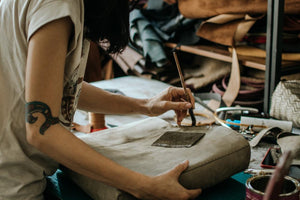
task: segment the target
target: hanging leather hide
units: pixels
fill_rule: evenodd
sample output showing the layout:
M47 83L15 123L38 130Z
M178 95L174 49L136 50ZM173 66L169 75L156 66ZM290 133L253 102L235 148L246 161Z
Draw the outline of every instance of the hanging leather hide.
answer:
M217 0L219 1L211 0L178 0L178 6L181 13L184 17L189 18L206 18L222 14L267 14L267 8L268 0L230 0L232 1L224 0ZM299 15L300 11L300 0L285 0L285 14L294 14Z

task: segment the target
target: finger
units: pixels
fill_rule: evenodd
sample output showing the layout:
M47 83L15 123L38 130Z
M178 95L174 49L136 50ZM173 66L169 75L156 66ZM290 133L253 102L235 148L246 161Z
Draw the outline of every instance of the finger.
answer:
M188 101L182 98L180 98L180 101L186 102Z
M178 98L182 101L187 101L182 99L186 99L186 94L183 88L175 87L173 87L171 91L172 98L173 97L180 97ZM193 95L190 89L191 88L186 88L186 90L188 94L190 99L190 103L192 104L192 108L194 109L195 100Z
M175 111L177 119L178 120L176 121L181 123L182 121L185 117L187 113L187 110L179 110ZM180 125L180 124L176 123L179 125Z
M191 103L193 107L192 107L194 110L195 106L195 100L193 95L190 89L188 88L187 87L187 91L191 101L190 103Z
M192 108L192 104L189 102L176 102L168 101L170 102L166 102L165 108L168 110L186 110Z
M174 174L174 175L177 179L185 169L186 170L189 164L189 161L187 160L183 162L173 168L170 172L170 173Z
M185 92L183 88L179 87L170 87L170 90L169 91L172 97L178 98L182 98L182 96L185 100Z
M189 196L190 194L190 199L194 199L198 197L202 192L202 189L198 188L200 189L196 189L188 190Z
M180 116L180 111L176 110L178 111L175 110L176 115L176 119L177 125L179 125L180 126L183 119L182 119L178 116Z
M181 126L181 122L183 121L177 121L177 125L180 126Z

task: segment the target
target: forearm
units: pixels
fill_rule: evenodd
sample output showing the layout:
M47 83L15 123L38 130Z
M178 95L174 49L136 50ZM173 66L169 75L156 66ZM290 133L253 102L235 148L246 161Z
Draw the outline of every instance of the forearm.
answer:
M129 192L133 194L137 193L138 188L136 184L139 183L140 187L143 183L149 179L143 175L130 170L119 165L95 151L71 133L59 125L51 126L44 135L36 133L35 142L31 142L34 146L44 153L48 155L60 163L76 172L84 175L91 178L102 182L125 191Z
M84 82L82 88L78 104L78 108L82 110L99 113L112 114L143 114L148 115L149 113L147 105L148 99L138 99L125 96L108 92L103 90Z

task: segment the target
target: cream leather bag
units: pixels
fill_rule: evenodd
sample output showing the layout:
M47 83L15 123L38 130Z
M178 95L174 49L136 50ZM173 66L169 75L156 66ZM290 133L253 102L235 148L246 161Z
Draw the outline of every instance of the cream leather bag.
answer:
M160 118L152 117L118 127L80 136L80 139L89 145L101 154L130 169L150 176L154 176L167 171L185 160L189 160L190 166L184 171L179 180L182 185L188 188L206 188L214 185L224 180L234 174L247 168L250 160L250 148L247 140L243 138L240 134L230 129L218 126L209 128L197 127L190 127L180 128L171 126L168 122ZM130 195L117 189L86 177L71 171L67 171L71 178L87 193L95 200L105 200L136 199ZM171 130L197 132L205 132L205 136L193 146L189 148L169 148L154 146L150 145L159 138L164 133Z
M279 82L274 91L272 95L270 112L270 116L271 116L277 119L284 120L292 121L294 127L300 127L300 80L284 80Z

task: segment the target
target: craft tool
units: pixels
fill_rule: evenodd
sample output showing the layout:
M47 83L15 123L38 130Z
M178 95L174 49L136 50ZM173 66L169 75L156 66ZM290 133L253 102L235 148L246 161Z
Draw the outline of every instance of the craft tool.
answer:
M228 128L232 129L227 125L224 123L227 123L223 120L222 120L218 117L217 116L215 111L206 104L198 97L194 96L196 97L194 97L196 102L203 106L205 108L212 113L214 118L218 123L227 128Z
M191 103L191 100L186 88L186 85L185 84L183 75L181 69L177 55L175 50L174 49L173 54L177 68L179 75L182 87L183 87L185 93L186 99L187 101ZM188 110L191 117L192 122L192 126L195 126L196 124L196 119L192 108L191 108Z

